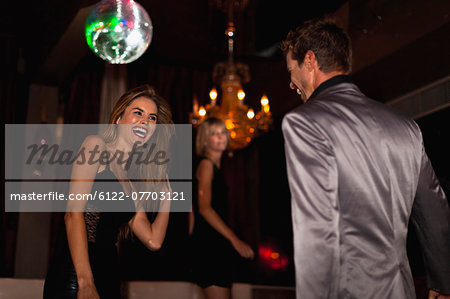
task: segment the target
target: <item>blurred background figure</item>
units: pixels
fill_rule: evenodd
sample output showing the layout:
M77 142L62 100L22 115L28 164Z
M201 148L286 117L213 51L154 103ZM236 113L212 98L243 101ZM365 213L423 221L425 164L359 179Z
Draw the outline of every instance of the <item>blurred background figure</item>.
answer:
M231 298L232 270L234 251L244 258L252 259L254 255L252 248L246 243L239 239L227 224L227 188L221 168L221 160L223 152L228 148L229 136L224 123L219 118L209 118L200 125L196 140L196 152L199 158L199 162L195 174L193 189L197 195L193 202L193 213L191 213L189 228L192 236L194 254L193 265L194 281L203 288L205 296L209 299L216 298Z

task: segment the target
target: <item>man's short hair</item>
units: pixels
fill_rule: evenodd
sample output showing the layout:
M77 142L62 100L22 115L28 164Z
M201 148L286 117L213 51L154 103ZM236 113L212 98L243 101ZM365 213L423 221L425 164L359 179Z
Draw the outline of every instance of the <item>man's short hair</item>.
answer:
M290 50L293 59L298 61L299 65L302 64L307 51L310 50L315 54L319 68L322 72L327 73L334 71L341 71L345 73L350 73L352 60L351 45L350 39L345 31L330 20L318 19L314 19L305 22L304 24L289 32L286 38L280 46L285 56Z

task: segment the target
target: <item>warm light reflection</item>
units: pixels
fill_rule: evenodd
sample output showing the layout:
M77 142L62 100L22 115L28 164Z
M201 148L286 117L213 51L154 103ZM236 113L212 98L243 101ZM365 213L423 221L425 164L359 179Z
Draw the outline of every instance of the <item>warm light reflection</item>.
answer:
M245 97L245 92L241 89L240 88L237 94L239 100L243 100Z
M252 110L254 109L249 109L247 113L247 117L250 119L253 119L255 115L254 111Z
M230 137L232 138L236 138L236 132L235 131L231 131L230 133Z
M264 105L266 106L263 106L265 114L266 113L270 112L270 106L269 105Z
M216 100L216 99L218 95L217 91L214 87L210 92L209 95L211 99L212 100Z
M201 116L205 116L206 115L206 111L204 107L202 106L201 106L198 112L199 115Z
M254 128L250 128L249 131L249 132L253 134L255 131L255 129Z
M230 130L234 128L234 125L232 120L231 119L227 119L226 121L225 119L225 125L228 130Z

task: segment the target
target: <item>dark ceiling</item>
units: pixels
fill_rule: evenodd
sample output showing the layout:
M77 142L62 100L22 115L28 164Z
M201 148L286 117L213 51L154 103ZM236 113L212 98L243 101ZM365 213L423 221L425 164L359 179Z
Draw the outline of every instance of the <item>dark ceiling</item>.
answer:
M254 0L235 0L248 2L245 9L234 13L237 30L235 51L237 60L248 62L272 61L281 62L283 58L278 48L279 42L286 36L287 32L308 19L339 10L352 39L353 47L353 73L357 83L370 96L383 101L387 101L419 87L430 83L449 74L450 44L448 37L450 30L450 2L446 0L340 0L330 1ZM0 48L2 60L14 64L18 61L17 68L31 83L58 86L86 55L91 55L84 39L83 28L89 7L98 2L93 0L66 1L56 0L35 1L9 1L5 3L4 17L0 19L0 35L5 46ZM141 61L176 64L198 68L211 69L214 64L226 57L226 42L224 31L226 24L226 14L213 4L224 0L139 0L140 4L148 11L154 26L153 40ZM18 51L9 49L19 49L19 59L9 58ZM80 11L85 11L84 18Z
M145 55L152 55L156 57L186 64L212 64L226 55L226 41L224 33L227 20L226 13L217 8L214 3L224 1L202 0L178 0L174 1L148 0L140 0L139 2L148 12L152 20L154 28L153 40ZM273 57L280 56L277 46L280 40L284 38L289 30L300 24L307 19L335 11L345 1L341 0L313 1L301 1L279 0L275 1L255 0L248 0L246 7L242 10L235 11L234 16L237 29L236 44L236 55L248 58L255 57ZM79 10L98 2L91 0L71 1L49 0L9 3L12 7L5 11L11 12L6 16L6 26L2 26L2 35L11 35L23 50L25 61L26 70L30 75L32 80L40 72L45 60L49 58L50 53L66 31ZM84 42L76 49L72 47L59 55L63 55L69 58L76 51L87 51L87 46ZM8 25L15 24L11 29Z

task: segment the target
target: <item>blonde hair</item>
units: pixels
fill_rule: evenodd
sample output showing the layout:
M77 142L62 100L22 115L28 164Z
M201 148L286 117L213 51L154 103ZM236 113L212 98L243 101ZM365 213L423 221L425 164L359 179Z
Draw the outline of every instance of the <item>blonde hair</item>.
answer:
M197 134L196 141L196 154L200 157L204 155L206 151L206 148L207 140L210 134L211 128L213 126L220 126L226 128L225 124L224 123L221 119L213 117L212 117L203 121L199 127ZM230 139L230 137L227 129L227 143L229 143Z

